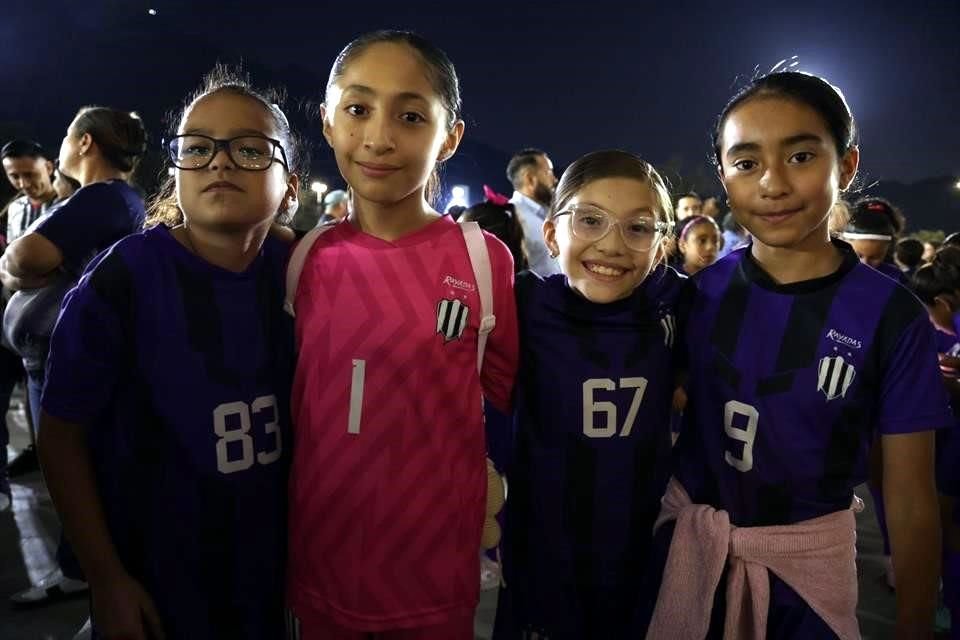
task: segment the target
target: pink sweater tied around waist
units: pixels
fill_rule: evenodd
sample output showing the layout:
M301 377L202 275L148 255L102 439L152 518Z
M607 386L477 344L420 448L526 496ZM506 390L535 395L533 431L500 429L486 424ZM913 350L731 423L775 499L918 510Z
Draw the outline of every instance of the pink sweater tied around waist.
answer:
M708 631L714 596L728 558L730 566L726 592L725 640L765 640L770 594L768 571L772 571L802 597L806 602L842 640L858 640L860 636L856 615L858 590L855 560L855 510L862 510L862 502L855 496L852 508L790 525L742 528L731 525L727 512L706 505L694 504L681 484L671 477L654 530L670 520L677 520L653 617L646 636L648 640L702 640Z

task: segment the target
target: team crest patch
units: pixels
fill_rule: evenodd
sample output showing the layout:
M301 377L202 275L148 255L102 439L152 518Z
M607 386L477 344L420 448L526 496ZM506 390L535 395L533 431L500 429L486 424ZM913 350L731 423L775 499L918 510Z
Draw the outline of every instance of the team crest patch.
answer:
M851 385L856 375L856 369L839 355L823 357L819 362L818 390L824 393L828 401L844 397Z
M444 336L444 341L449 342L460 338L466 328L469 314L469 307L460 300L456 299L441 299L437 306L437 327L436 332Z

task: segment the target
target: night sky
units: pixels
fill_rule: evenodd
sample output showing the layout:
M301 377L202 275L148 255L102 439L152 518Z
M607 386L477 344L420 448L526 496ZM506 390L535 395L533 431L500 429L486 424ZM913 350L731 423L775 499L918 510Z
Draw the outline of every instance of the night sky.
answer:
M591 149L625 147L655 163L687 174L708 173L708 134L715 116L738 82L791 56L799 56L800 69L821 74L842 88L861 125L862 175L867 180L890 179L908 182L932 176L960 176L960 2L843 3L810 1L745 5L675 1L625 6L592 0L579 2L337 2L311 8L288 2L113 1L15 2L11 9L6 2L0 26L2 48L0 121L56 147L70 118L81 104L96 103L140 110L157 139L163 134L158 118L179 103L217 59L246 62L258 83L285 83L296 100L318 100L333 57L354 35L377 28L411 28L444 47L457 66L462 84L468 137L506 153L523 146L544 147L561 167ZM328 164L331 151L319 144L314 154Z

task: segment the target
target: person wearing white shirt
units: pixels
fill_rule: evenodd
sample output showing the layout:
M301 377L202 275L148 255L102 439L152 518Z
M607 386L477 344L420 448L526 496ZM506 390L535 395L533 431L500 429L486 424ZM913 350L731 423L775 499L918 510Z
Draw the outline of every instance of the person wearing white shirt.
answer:
M524 245L531 270L544 277L561 272L556 262L552 259L544 242L542 227L552 200L557 180L553 170L553 165L546 153L538 149L528 148L515 153L508 164L506 173L515 190L510 200L517 212L525 235Z

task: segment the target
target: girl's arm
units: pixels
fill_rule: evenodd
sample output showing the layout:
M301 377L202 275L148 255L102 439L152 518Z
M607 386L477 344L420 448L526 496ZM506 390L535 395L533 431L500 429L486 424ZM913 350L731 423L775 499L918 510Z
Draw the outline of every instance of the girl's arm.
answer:
M939 509L934 477L934 431L904 434L884 435L882 441L883 493L893 561L897 582L896 597L897 609L896 638L931 638L931 628L937 599L941 555Z
M22 279L43 276L60 267L64 260L64 256L58 246L39 233L31 232L17 239L8 246L3 256L3 269L14 277Z
M0 259L0 282L5 287L13 291L34 289L43 287L50 283L50 277L45 275L37 276L28 276L18 277L12 274L9 269L7 257L5 253Z
M107 638L120 637L134 639L163 638L159 617L153 602L140 585L128 575L119 558L108 531L102 503L95 484L84 428L42 412L38 443L40 458L46 482L67 536L91 586L94 618L99 632Z

